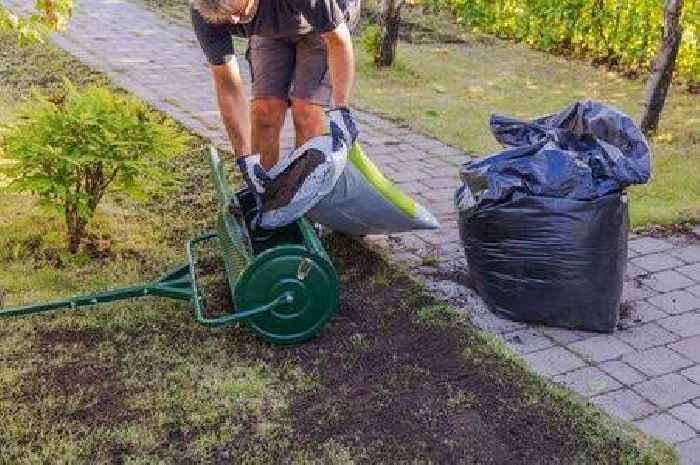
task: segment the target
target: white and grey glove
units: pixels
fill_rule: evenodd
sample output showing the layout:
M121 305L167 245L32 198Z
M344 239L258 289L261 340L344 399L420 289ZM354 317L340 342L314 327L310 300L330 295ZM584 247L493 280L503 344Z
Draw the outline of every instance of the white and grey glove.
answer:
M337 107L327 111L326 114L329 120L331 134L334 140L334 146L335 146L335 142L341 138L349 148L353 146L359 134L358 128L350 110L348 107Z
M236 163L243 177L247 187L252 194L255 200L256 206L255 216L252 222L254 228L258 226L262 215L263 198L262 197L265 192L265 185L270 179L260 162L260 155L256 154L243 157L237 159Z

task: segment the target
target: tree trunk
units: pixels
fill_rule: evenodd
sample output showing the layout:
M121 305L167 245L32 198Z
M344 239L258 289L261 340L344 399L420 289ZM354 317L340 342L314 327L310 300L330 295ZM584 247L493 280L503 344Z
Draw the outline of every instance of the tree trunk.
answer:
M392 66L395 58L398 39L399 38L400 16L400 12L403 5L403 0L384 0L383 13L381 23L380 46L379 54L377 62L377 66Z
M678 53L682 37L682 29L680 21L683 5L683 0L666 0L664 18L663 38L656 58L652 66L651 73L647 82L645 108L641 123L641 130L647 134L656 130L672 79Z
M77 205L66 205L65 212L68 240L68 249L71 254L74 254L78 252L82 239L85 233L86 223L78 214L77 209Z

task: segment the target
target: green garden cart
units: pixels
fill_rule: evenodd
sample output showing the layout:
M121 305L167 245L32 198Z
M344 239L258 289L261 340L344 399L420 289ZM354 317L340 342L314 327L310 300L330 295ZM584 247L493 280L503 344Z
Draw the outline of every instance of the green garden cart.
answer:
M0 319L14 318L135 298L155 296L191 302L195 321L207 327L221 327L233 324L243 324L264 340L277 344L292 344L304 342L316 336L334 316L339 304L339 284L337 274L312 225L304 217L285 227L273 230L266 230L251 227L255 204L252 195L246 190L234 192L230 189L218 152L212 147L210 151L210 162L218 203L216 231L199 236L186 243L186 262L167 272L154 282L39 304L0 310ZM208 316L205 299L198 285L197 247L208 241L218 241L233 306L228 313Z

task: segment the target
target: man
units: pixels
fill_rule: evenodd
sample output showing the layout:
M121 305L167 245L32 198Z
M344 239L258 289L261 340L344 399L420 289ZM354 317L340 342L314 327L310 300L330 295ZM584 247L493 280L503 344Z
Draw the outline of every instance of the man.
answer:
M354 79L354 54L348 26L359 16L359 0L192 0L192 20L195 32L211 68L220 111L235 153L237 163L260 208L267 178L266 172L277 163L279 155L279 139L287 109L291 105L297 148L312 138L326 133L328 126L322 107L332 106L327 115L347 144L352 145L357 137L357 129L348 106ZM233 35L250 37L247 57L251 63L252 85L252 104L247 101L234 52L232 40Z

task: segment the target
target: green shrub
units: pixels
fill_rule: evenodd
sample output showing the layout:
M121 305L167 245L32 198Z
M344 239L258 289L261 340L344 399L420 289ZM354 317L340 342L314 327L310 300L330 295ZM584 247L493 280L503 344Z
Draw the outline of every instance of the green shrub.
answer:
M379 26L372 24L365 28L360 37L360 43L369 56L370 55L376 64L379 60L381 48L381 32Z
M3 139L0 143L0 176L10 180L4 188L18 192L31 192L38 195L43 204L57 209L65 216L69 252L76 253L87 227L106 191L119 191L136 198L143 198L150 192L162 190L169 177L161 162L184 150L188 138L171 123L150 110L138 99L95 86L79 91L70 83L65 84L65 95L51 100L40 95L19 117L19 123L2 131Z
M647 69L655 57L662 33L664 1L660 0L454 0L454 8L467 27L511 39L517 39L544 50L563 48L585 56L590 56L620 65L628 69ZM700 0L686 0L682 22L685 31L677 65L678 73L686 80L700 82Z

